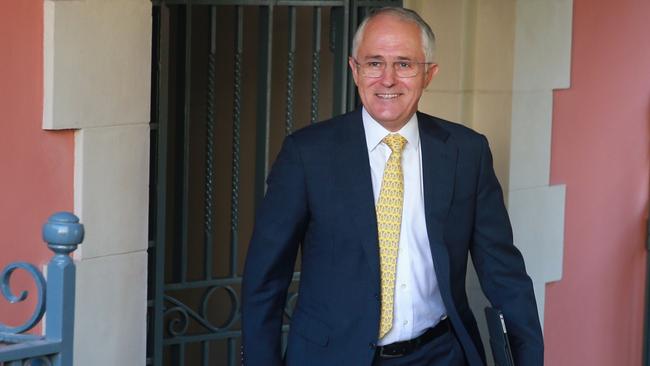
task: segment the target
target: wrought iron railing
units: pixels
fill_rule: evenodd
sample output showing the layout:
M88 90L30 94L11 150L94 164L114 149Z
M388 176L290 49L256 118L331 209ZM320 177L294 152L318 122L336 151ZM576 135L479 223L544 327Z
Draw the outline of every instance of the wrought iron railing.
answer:
M30 318L23 324L13 327L0 323L0 366L67 366L72 365L73 353L73 334L75 291L75 266L69 254L74 251L84 238L84 228L75 215L64 211L51 216L43 227L43 239L54 253L47 266L47 282L38 268L32 264L24 262L17 262L7 265L0 275L1 291L5 299L11 303L19 303L28 298L28 291L23 291L19 294L14 294L10 285L12 274L17 270L22 270L30 275L36 286L36 306ZM46 312L45 335L28 334L40 321Z

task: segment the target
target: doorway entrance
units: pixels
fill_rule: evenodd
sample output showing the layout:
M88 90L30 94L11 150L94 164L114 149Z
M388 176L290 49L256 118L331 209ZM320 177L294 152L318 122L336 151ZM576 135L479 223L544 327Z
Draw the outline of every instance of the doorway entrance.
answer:
M353 109L357 104L353 82L347 68L348 53L355 27L371 7L402 6L402 1L293 1L159 0L153 4L153 23L150 198L147 365L239 365L240 331L240 286L244 259L253 224L255 208L264 196L265 179L284 137L296 129ZM298 262L287 302L284 332L286 336L297 293L300 266Z

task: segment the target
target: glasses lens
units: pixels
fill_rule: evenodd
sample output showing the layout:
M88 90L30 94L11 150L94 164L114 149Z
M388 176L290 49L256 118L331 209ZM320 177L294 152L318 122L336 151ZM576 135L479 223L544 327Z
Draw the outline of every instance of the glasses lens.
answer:
M378 78L383 76L386 70L386 62L380 61L370 61L362 64L358 64L361 70L362 76L373 78ZM396 76L402 78L409 78L417 76L420 64L413 62L397 62L391 63Z

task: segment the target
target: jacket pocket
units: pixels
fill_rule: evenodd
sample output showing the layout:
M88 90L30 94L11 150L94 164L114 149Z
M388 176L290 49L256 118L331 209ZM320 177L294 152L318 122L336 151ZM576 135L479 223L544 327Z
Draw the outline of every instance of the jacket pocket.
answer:
M294 332L307 340L324 347L328 344L330 330L328 326L319 320L305 314L300 308L296 308L295 312L294 312L290 326L290 333Z

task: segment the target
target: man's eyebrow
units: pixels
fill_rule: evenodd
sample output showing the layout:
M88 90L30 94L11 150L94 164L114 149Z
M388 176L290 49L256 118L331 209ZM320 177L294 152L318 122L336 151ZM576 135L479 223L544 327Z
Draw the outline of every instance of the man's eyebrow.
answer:
M379 55L369 55L364 57L364 60L384 60L385 58L383 56Z
M363 58L364 61L369 60L381 60L383 61L387 59L384 56L380 55L368 55ZM394 58L394 60L401 61L410 61L414 60L410 57L400 56L398 56Z

